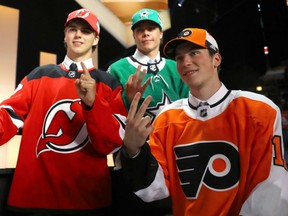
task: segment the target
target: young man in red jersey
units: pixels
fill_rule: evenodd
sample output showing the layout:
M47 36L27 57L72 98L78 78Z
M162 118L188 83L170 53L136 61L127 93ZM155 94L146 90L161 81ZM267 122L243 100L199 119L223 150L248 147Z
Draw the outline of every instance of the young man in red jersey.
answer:
M63 62L58 65L48 65L37 67L23 79L12 96L0 103L0 145L4 144L22 129L22 136L18 158L8 200L9 215L78 215L89 216L110 215L111 195L111 181L106 156L121 145L122 140L116 136L111 135L111 122L116 118L127 114L121 95L122 89L118 81L105 72L95 68L92 61L92 54L99 42L100 26L96 15L85 9L80 9L70 13L65 24L64 41L67 52Z

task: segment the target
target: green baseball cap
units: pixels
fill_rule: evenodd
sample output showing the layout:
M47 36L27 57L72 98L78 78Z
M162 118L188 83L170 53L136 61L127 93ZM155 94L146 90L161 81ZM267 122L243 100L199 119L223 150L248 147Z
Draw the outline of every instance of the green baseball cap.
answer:
M134 30L135 24L136 24L142 21L151 21L159 25L159 26L162 31L162 22L159 14L156 10L148 9L147 7L136 12L132 17L132 22L131 29Z

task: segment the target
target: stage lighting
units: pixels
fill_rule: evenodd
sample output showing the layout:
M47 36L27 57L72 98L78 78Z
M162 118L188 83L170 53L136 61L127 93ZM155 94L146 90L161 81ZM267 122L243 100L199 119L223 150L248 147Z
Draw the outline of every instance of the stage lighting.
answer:
M178 2L178 6L181 7L182 7L184 2L186 1L184 0L179 0Z

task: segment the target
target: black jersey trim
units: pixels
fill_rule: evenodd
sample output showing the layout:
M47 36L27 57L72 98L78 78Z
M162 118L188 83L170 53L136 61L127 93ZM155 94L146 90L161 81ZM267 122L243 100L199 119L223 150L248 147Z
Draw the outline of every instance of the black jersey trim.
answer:
M231 92L231 90L228 90L226 94L217 102L209 106L212 108L215 107L224 101L228 96ZM188 104L191 109L197 110L197 107L193 106L189 101L188 99Z
M133 56L129 56L128 58L130 58L133 62L137 62L139 64L144 66L148 66L148 64L144 64L135 59ZM163 60L161 56L160 59L158 62L156 62L149 65L155 65L153 64L157 65L158 64Z

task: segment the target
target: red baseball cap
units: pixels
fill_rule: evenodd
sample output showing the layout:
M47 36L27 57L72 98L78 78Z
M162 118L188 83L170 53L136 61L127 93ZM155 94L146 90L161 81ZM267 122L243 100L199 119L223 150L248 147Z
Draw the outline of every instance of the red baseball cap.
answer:
M219 51L218 45L216 41L205 29L195 28L187 28L183 30L178 34L177 38L171 40L166 43L163 49L163 53L168 57L173 58L175 57L175 50L177 46L181 43L185 42L189 42L198 46L211 50L216 53L216 52L220 52Z
M79 18L84 20L96 31L99 36L100 32L100 26L99 21L97 16L90 11L86 9L78 9L78 10L71 12L68 16L64 26L66 27L69 22L73 19Z

